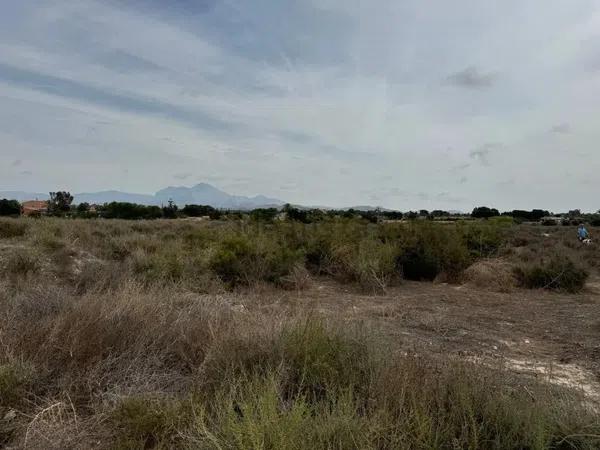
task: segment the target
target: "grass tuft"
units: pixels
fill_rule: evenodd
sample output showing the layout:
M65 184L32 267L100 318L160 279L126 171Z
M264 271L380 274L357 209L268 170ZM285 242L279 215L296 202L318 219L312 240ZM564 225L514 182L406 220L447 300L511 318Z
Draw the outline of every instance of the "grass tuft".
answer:
M517 267L515 273L519 283L523 286L529 288L540 288L576 293L581 291L584 287L589 274L586 270L578 266L566 257L559 257L557 256L547 261L543 261L529 265Z

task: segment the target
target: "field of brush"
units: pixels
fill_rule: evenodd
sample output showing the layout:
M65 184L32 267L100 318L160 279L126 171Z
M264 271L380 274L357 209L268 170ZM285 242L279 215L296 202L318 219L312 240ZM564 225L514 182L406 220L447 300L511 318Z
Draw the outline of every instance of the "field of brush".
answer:
M165 220L139 221L20 218L0 220L0 447L42 449L168 449L600 449L600 246L579 244L574 227L515 225L507 218L443 224L427 221L371 224L355 219L330 219L321 223Z

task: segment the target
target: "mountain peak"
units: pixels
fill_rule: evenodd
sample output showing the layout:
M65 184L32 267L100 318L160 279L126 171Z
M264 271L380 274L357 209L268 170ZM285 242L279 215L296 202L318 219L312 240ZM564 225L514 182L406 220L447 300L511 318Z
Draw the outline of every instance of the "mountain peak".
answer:
M207 183L199 183L192 187L178 186L170 186L158 191L155 195L136 194L112 190L108 190L100 192L74 194L74 204L85 202L95 204L100 204L114 202L126 202L150 205L164 205L171 200L181 207L187 204L201 204L223 209L252 209L256 208L282 205L286 202L259 195L251 197L231 195ZM48 198L47 194L20 192L0 192L0 198L16 199L20 201L31 200L37 198Z
M179 187L169 187L158 191L155 195L157 202L164 203L171 200L180 206L187 204L202 204L225 209L251 209L264 206L279 205L285 204L282 201L262 196L251 197L231 195L208 183L199 183L191 187L177 186Z

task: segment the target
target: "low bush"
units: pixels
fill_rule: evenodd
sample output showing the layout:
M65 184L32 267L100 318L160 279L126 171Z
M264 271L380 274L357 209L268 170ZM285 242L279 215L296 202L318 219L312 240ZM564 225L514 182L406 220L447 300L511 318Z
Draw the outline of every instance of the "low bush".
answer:
M425 280L432 281L440 274L446 275L449 281L457 281L461 273L472 263L473 258L468 246L468 236L465 236L465 229L451 225L440 228L435 225L427 224L413 227L409 230L409 234L401 240L402 253L398 260L403 276L407 279L419 281Z
M179 433L188 426L191 420L191 406L179 401L171 399L164 399L139 396L122 399L110 416L110 419L117 431L117 437L116 448L122 449L175 448L182 446L182 438Z
M301 251L291 249L283 243L274 240L262 235L251 237L240 233L224 237L222 241L218 242L216 251L211 256L209 266L221 280L233 286L241 284L249 284L259 281L264 281L278 283L284 277L290 274L295 266L304 259Z
M0 219L0 239L5 239L23 236L25 235L28 229L28 224L21 221L10 219Z
M357 392L365 388L368 383L372 355L369 351L368 343L363 339L350 337L350 335L326 326L321 322L308 320L284 331L282 335L282 348L286 379L285 383L286 397L305 396L309 399L323 399L327 393L335 393L350 389Z
M356 282L365 289L371 291L383 291L394 279L399 277L396 266L399 250L397 246L371 238L365 238L360 241L346 244L335 248L329 258L330 266L329 270L344 281Z
M301 396L286 400L282 403L280 380L276 374L263 377L255 377L238 383L215 403L198 415L190 434L191 442L198 448L224 448L241 450L254 449L286 450L319 449L374 449L376 441L372 432L373 420L361 410L361 405L353 399L351 394L332 395L325 401L315 403Z
M585 269L579 267L568 258L556 256L546 261L543 261L524 266L520 266L515 269L515 274L520 285L529 288L541 288L553 290L565 291L571 293L576 293L582 290L589 275Z

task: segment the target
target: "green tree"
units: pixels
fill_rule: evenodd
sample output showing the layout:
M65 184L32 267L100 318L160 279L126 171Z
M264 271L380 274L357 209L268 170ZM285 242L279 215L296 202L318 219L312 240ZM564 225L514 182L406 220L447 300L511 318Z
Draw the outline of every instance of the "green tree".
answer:
M161 208L157 206L148 206L125 202L112 202L106 204L100 208L100 216L109 219L126 219L130 220L151 219L155 219L163 217L163 212Z
M76 208L77 212L81 214L85 214L85 213L89 212L90 208L90 204L86 202L82 202L84 203L79 203Z
M486 219L492 217L498 216L500 215L498 210L494 208L491 208L483 206L481 207L476 207L471 214L472 217L477 218L484 218Z
M169 199L168 204L168 205L162 208L163 216L165 218L167 218L172 219L177 217L178 206L174 203L172 199Z
M288 220L301 222L304 223L309 223L308 213L306 210L302 210L294 207L289 204L285 204L282 210L286 215Z
M48 214L58 216L63 215L70 211L73 200L73 196L69 192L65 191L60 191L56 192L50 192L50 199L48 203Z
M251 219L261 222L272 222L278 214L278 210L275 208L258 208L251 211L250 214Z
M20 203L16 200L0 199L0 216L16 216L20 215L21 211L21 207Z
M220 212L213 207L208 205L187 204L181 211L185 216L190 217L201 217L208 216L212 219L216 219L220 217Z

